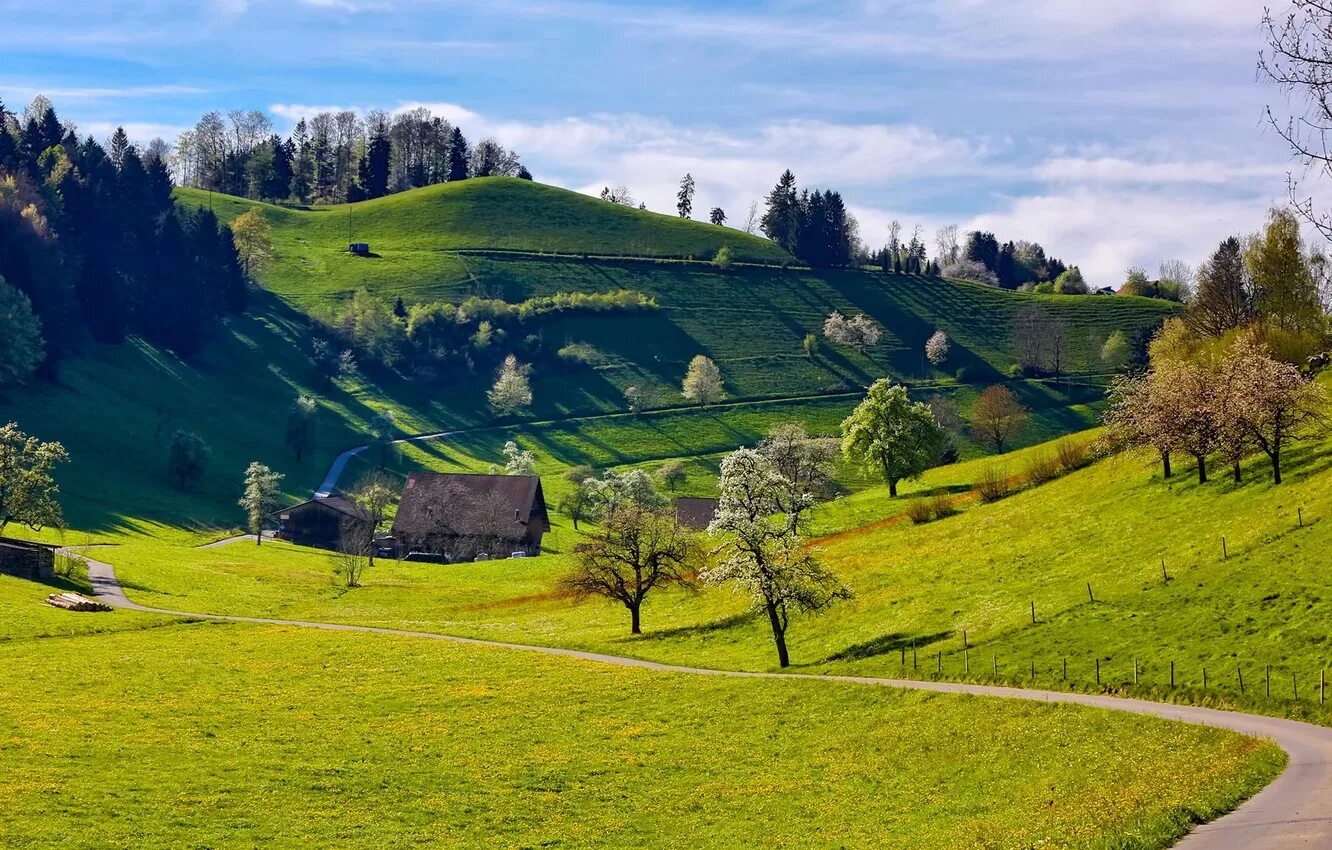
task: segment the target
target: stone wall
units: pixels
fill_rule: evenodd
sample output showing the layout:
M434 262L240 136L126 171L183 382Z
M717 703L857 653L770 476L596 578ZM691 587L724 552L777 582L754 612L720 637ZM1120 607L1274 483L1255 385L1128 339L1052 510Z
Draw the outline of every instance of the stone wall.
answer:
M54 577L54 548L38 544L7 538L0 538L0 573L36 581L51 581Z

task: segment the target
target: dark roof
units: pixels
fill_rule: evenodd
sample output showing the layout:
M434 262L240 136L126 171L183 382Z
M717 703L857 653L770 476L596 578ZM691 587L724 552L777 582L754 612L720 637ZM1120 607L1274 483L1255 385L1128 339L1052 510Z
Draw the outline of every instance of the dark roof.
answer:
M327 496L317 496L312 499L282 509L276 513L287 513L307 506L316 505L327 508L357 520L367 521L371 519L368 512L349 498L338 494Z
M537 523L540 531L549 531L550 527L539 476L531 476L413 472L409 474L393 525L393 534L427 535L492 536L504 539L522 539L527 535L530 524Z
M676 499L676 521L679 526L700 530L706 529L714 518L718 505L718 500L714 498L693 498L684 497Z

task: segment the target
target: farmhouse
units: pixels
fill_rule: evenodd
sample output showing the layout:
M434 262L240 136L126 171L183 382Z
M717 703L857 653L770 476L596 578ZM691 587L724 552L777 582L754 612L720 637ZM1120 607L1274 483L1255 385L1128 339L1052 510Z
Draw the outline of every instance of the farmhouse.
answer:
M696 530L705 530L712 521L716 513L719 500L711 498L693 498L683 497L677 499L675 504L676 512L676 522L678 526Z
M278 537L296 544L338 550L344 542L368 540L372 522L368 513L346 496L335 494L316 498L281 510L274 515L278 522Z
M513 554L535 555L540 554L542 535L551 529L540 479L534 476L434 473L414 472L409 475L392 529L401 554L423 553L440 556L450 562L509 556Z

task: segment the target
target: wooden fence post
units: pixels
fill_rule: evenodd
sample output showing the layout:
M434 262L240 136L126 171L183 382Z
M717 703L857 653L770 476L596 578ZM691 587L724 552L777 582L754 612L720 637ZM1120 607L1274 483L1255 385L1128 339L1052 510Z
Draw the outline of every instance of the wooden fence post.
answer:
M1302 516L1302 507L1297 507L1297 514L1299 527L1301 528L1303 527Z
M938 654L938 663L937 672L942 675L942 651L940 650Z
M1136 687L1139 683L1139 672L1138 663L1135 656L1133 660L1133 678L1134 684Z
M1242 668L1237 666L1237 672L1239 684L1239 688L1242 696L1245 692L1245 687L1243 677Z
M1326 684L1325 669L1320 670L1319 699L1320 706L1325 703L1325 686Z
M1172 660L1170 663L1170 687L1173 689L1175 686L1175 662Z
M1293 699L1298 701L1298 691L1297 674L1294 672L1292 672L1292 685Z
M1063 667L1062 680L1067 682L1067 658L1063 656Z
M1169 578L1164 559L1161 559L1161 566L1163 579L1163 583L1168 583Z
M964 675L969 675L969 650L964 648Z
M1036 611L1034 600L1031 600L1031 619L1033 625L1037 624Z
M1094 603L1095 601L1092 589L1091 583L1089 581L1087 584L1087 589L1089 598L1089 602Z
M1271 698L1271 665L1266 665L1265 671L1266 693L1267 698Z
M1223 560L1228 560L1228 553L1227 548L1226 539L1224 536L1221 538L1223 550Z
M916 646L913 640L912 642L913 670L918 669L917 652Z
M1205 667L1203 667L1202 670L1203 685L1203 689L1206 690L1207 688L1207 672Z
M1096 682L1099 688L1101 682L1100 669L1100 665L1099 658L1095 658L1095 670Z
M1031 680L1034 682L1036 675L1035 667L1033 658L1030 663L1031 663L1031 670L1030 674L1031 676Z

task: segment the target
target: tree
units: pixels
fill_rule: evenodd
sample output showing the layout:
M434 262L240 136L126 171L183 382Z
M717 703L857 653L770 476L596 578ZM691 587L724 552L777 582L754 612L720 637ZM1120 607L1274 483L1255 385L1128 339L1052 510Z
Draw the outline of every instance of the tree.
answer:
M494 384L488 394L489 403L498 413L513 414L531 405L533 398L528 376L529 367L519 363L514 354L508 354L504 360Z
M925 356L931 364L938 366L946 361L950 350L950 342L947 336L940 330L936 330L925 343Z
M629 505L613 511L605 520L601 528L573 546L576 569L561 581L561 586L576 597L597 596L621 603L630 613L632 635L641 634L641 608L648 594L658 587L690 583L695 550L689 536L670 513Z
M36 531L48 526L64 527L63 513L57 498L59 490L52 475L54 467L69 460L69 455L61 443L41 441L19 430L17 423L11 422L0 428L0 534L13 521Z
M747 212L744 228L744 233L753 234L758 224L758 202L752 200Z
M1195 270L1187 263L1178 259L1163 260L1159 265L1158 278L1158 286L1169 299L1184 302L1189 302L1195 278Z
M678 459L673 459L662 464L657 473L662 483L670 490L674 490L686 479L685 462Z
M733 263L733 255L729 245L723 245L717 251L712 262L719 270L726 271L730 269Z
M1216 397L1217 385L1215 371L1198 361L1166 359L1157 366L1152 379L1157 382L1155 400L1164 407L1162 413L1173 418L1171 426L1176 444L1195 459L1199 484L1207 483L1207 458L1219 448L1221 441L1221 431Z
M371 418L368 426L376 451L378 465L381 469L387 465L396 452L395 440L397 431L394 410L386 408Z
M812 359L818 350L819 344L818 338L816 334L810 332L805 334L802 344L802 348L804 355L807 359Z
M1196 276L1196 289L1186 311L1186 320L1195 333L1218 337L1233 329L1244 326L1253 316L1250 283L1240 240L1234 236L1223 240L1207 261L1198 270Z
M993 286L999 286L999 280L995 273L979 262L965 258L961 258L944 266L941 273L945 278L978 282Z
M1062 373L1068 342L1068 330L1065 322L1042 307L1032 305L1020 309L1014 317L1011 339L1013 354L1019 368L1028 373L1042 372L1057 375Z
M630 207L635 206L636 202L632 196L628 188L623 185L618 185L613 187L604 187L600 195L602 200L619 205Z
M795 177L789 169L784 171L774 189L769 193L766 203L766 209L760 223L762 232L770 239L794 255L796 247L798 210L798 202Z
M792 613L820 611L837 600L850 598L851 593L832 572L823 567L805 544L799 524L780 512L783 495L790 492L790 483L783 478L773 461L757 450L743 448L729 454L721 464L720 493L717 512L707 532L721 539L718 563L700 573L700 579L710 584L733 583L751 596L756 606L766 614L773 636L780 667L785 668L790 662L786 639Z
M533 452L521 449L515 441L510 440L506 442L503 448L503 453L505 458L504 471L505 475L531 476L535 474L535 458Z
M1248 334L1239 338L1225 356L1236 401L1236 414L1251 439L1270 459L1274 484L1281 484L1281 453L1290 443L1318 436L1326 431L1326 396L1321 386L1304 378L1296 367L1273 359L1265 348Z
M212 452L199 434L178 429L173 435L169 448L167 465L169 473L177 479L178 488L183 491L190 485L198 482L202 477Z
M1088 294L1089 288L1078 267L1072 266L1061 273L1054 282L1055 291L1060 294L1071 295L1083 295Z
M284 445L295 453L297 464L301 463L304 454L313 449L316 437L318 402L312 396L300 395L293 403L288 414Z
M361 586L361 579L365 570L369 566L371 558L371 547L362 539L347 536L341 541L337 550L331 558L335 573L341 576L349 589Z
M271 227L260 208L255 207L237 217L231 224L231 230L243 272L248 277L253 278L254 274L266 264L271 255L272 248Z
M250 532L255 535L256 545L262 545L263 520L276 509L283 475L254 460L246 469L244 493L238 503L246 512Z
M397 499L398 489L391 478L381 471L374 471L362 478L357 484L350 494L351 499L364 511L368 519L367 528L367 539L357 542L361 544L355 551L364 553L369 567L373 567L376 547L375 536L386 520L389 509Z
M623 392L624 398L629 411L636 419L640 416L642 411L644 400L644 392L638 385L629 385Z
M1332 129L1332 76L1327 73L1332 64L1332 7L1322 0L1293 0L1286 14L1275 13L1269 8L1264 10L1263 25L1269 47L1259 55L1258 72L1278 89L1291 109L1291 114L1280 120L1269 105L1266 113L1269 123L1287 144L1296 160L1303 162L1305 179L1316 181L1332 172L1332 149L1329 145L1329 133ZM1332 219L1318 208L1311 197L1302 190L1299 178L1291 177L1289 187L1292 207L1299 216L1314 225L1326 239L1332 239Z
M1110 403L1103 419L1109 431L1116 439L1131 445L1148 445L1156 450L1162 463L1163 477L1169 479L1173 473L1171 462L1172 453L1181 448L1177 426L1177 418L1167 405L1161 383L1152 372L1145 375L1120 377L1111 385Z
M785 490L776 494L779 509L791 523L800 524L804 511L816 501L826 499L832 495L838 446L837 439L809 435L802 424L793 422L776 424L758 446L758 451L772 463L786 484Z
M660 495L651 476L642 469L632 469L625 472L606 471L601 478L586 478L583 482L589 493L589 503L588 515L595 518L606 518L621 507L632 505L641 508L654 510L665 506L666 500Z
M835 344L856 348L859 353L863 354L866 348L871 347L879 341L882 335L882 330L878 324L864 314L859 314L850 320L837 311L833 311L824 322L823 331L825 338Z
M1002 453L1006 445L1021 432L1028 418L1027 410L1008 387L994 385L983 391L972 407L971 416L972 430L980 440L992 446L997 452Z
M939 228L935 234L936 257L941 264L946 266L955 262L958 258L960 252L959 241L959 227L955 224L949 224Z
M710 223L716 226L723 226L727 219L725 211L720 207L713 207L709 216Z
M888 484L890 498L896 498L898 481L916 479L937 460L946 437L936 423L928 407L909 399L906 387L892 384L888 379L880 379L870 387L866 397L841 424L842 451L847 460L857 463L868 471L878 472Z
M1268 226L1250 245L1245 254L1246 265L1251 283L1255 310L1263 319L1283 331L1296 334L1323 330L1323 314L1295 215L1285 210L1273 209L1270 214Z
M45 356L40 321L34 313L28 296L0 278L0 387L22 383L30 376Z
M558 509L570 517L573 523L574 530L578 530L580 521L592 517L596 508L596 498L594 489L584 478L572 490L565 493L558 504Z
M994 234L988 232L972 231L967 234L962 253L964 258L980 264L992 272L998 273L1000 246Z
M689 218L692 211L692 204L695 191L695 182L691 174L687 173L681 180L680 186L677 196L677 209L678 213L681 218Z
M710 359L701 354L696 356L690 361L682 383L682 393L685 398L702 406L718 402L724 397L722 377L717 365Z
M1104 344L1100 347L1099 358L1106 367L1114 371L1121 371L1129 365L1133 358L1133 351L1123 330L1115 330L1105 340Z

